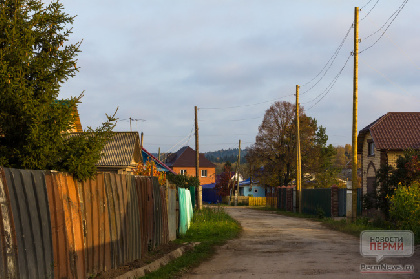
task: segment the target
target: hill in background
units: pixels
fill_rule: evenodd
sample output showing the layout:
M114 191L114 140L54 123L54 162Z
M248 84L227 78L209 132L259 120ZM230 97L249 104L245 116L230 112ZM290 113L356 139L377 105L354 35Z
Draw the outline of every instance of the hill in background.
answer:
M212 162L215 163L224 163L228 161L231 163L233 163L237 162L237 158L239 150L238 148L232 149L228 148L230 149L224 150L224 149L216 151L204 153L206 158ZM245 157L247 153L247 149L243 149L245 150L241 150L241 164L246 162L246 161Z

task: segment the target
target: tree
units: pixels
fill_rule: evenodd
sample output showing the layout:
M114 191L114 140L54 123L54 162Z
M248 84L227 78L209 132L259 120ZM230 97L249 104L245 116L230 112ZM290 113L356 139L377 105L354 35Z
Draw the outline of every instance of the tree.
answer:
M215 185L215 189L220 196L228 196L230 195L230 191L234 188L234 180L230 179L232 178L231 165L229 161L227 161L224 166L224 171L218 176L217 177Z
M105 143L109 138L114 125L115 116L107 116L107 120L102 126L95 130L88 128L90 134L73 137L68 136L68 132L74 125L74 117L73 112L82 95L63 100L58 100L59 91L61 86L68 78L73 77L78 70L76 63L77 54L80 50L80 42L75 44L65 44L72 32L66 25L73 23L74 18L63 12L63 5L57 1L44 5L41 0L0 0L0 118L0 164L9 167L36 169L54 169L62 171L69 171L81 179L91 176L96 172L95 164Z
M178 187L183 188L194 187L198 187L200 184L199 178L198 178L194 176L190 176L178 174L168 173L167 176L168 181L173 184L174 184Z
M296 177L296 130L295 107L290 102L283 102L276 102L266 111L257 136L255 144L248 151L248 160L254 170L258 170L260 182L270 186L287 185ZM300 109L300 130L302 162L302 173L308 172L315 173L322 171L329 165L334 152L332 146L325 146L328 139L325 129L322 126L318 127L316 120L306 115L302 106Z
M376 182L378 190L376 193L364 196L364 205L366 209L374 208L380 208L386 219L389 219L390 202L390 198L394 193L396 188L400 186L409 186L415 183L420 183L420 150L409 149L404 152L404 156L402 156L397 159L395 168L387 164L383 164L378 171L376 177Z

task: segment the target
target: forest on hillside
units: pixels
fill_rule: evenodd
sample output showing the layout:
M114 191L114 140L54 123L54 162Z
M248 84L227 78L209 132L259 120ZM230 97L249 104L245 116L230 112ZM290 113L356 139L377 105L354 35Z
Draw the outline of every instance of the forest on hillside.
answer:
M230 149L224 150L224 149L216 151L211 152L207 152L205 153L205 157L209 160L214 163L224 163L228 161L228 162L233 163L237 162L238 152L239 154L239 149L237 148L233 148L235 149L228 148ZM242 150L241 148L241 163L246 163L246 161L245 157L247 153L247 149Z

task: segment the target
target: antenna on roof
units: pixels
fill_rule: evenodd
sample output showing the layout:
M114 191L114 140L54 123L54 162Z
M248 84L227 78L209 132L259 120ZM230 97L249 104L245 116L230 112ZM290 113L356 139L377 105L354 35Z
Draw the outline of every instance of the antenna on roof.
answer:
M129 121L130 123L130 131L132 131L132 127L131 122L133 121L137 121L135 122L140 121L144 122L147 120L143 119L135 119L131 117L127 118L129 119L120 119L120 121Z

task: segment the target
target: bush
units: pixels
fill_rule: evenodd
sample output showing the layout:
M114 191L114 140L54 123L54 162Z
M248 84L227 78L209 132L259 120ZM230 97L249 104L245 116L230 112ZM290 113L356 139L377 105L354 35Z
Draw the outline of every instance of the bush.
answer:
M399 185L390 199L390 216L398 229L408 230L412 230L416 236L416 238L420 237L420 182L415 182L408 186L403 186Z

